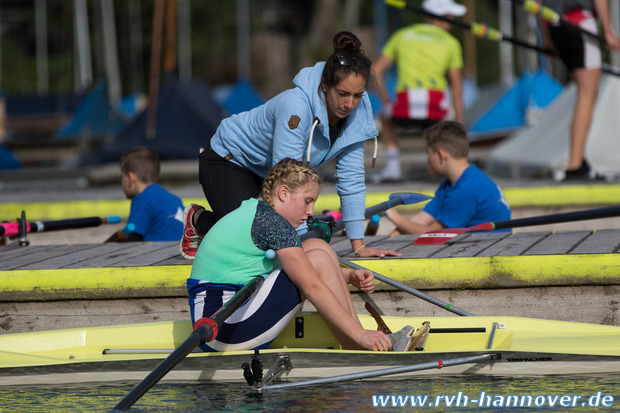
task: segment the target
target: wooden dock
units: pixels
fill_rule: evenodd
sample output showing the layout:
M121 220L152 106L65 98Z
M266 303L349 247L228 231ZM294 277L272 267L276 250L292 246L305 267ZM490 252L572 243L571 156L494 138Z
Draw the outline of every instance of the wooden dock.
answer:
M615 230L463 234L444 245L413 245L416 236L368 237L366 243L374 247L395 249L403 254L401 258L377 259L358 259L351 254L349 241L335 236L331 244L342 257L445 301L476 315L509 315L615 325L620 325L620 230ZM14 245L0 246L0 332L8 333L83 326L171 320L189 318L185 281L190 274L191 263L180 255L177 242L149 243L49 245L22 247ZM445 310L380 282L376 293L370 296L383 313L391 315L451 315ZM355 304L360 313L365 312L361 298L355 295Z

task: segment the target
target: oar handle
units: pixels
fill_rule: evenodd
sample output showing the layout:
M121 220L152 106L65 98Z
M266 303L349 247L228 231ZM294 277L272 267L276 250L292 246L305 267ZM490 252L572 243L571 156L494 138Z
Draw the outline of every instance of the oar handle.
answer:
M311 238L321 238L329 242L331 234L339 231L345 228L345 224L342 217L334 221L332 215L325 215L312 218L308 232L301 236L302 241ZM428 195L411 192L405 192L401 193L393 193L389 195L389 200L367 208L364 215L367 220L374 215L379 214L395 206L404 204L406 205L413 204L434 198ZM324 222L326 220L329 222Z
M493 223L495 230L529 226L542 225L575 221L595 219L620 216L620 206L611 206L602 208L554 214L516 219L512 220L500 221Z
M206 342L212 341L217 336L217 327L222 324L225 320L251 297L256 292L260 289L264 282L264 276L258 276L248 283L240 290L225 304L208 319L201 319L196 322L194 331L190 335L179 347L165 359L141 382L120 402L116 405L115 409L120 410L127 410L165 375L198 346Z

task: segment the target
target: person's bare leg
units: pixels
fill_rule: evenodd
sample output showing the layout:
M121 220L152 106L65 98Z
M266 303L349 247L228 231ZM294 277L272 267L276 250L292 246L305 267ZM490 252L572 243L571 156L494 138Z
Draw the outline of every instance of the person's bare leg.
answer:
M319 277L335 295L339 303L346 311L348 307L345 295L345 291L348 296L348 290L344 291L343 280L336 270L332 261L328 254L323 249L312 249L305 251ZM344 349L361 349L361 347L332 324L323 318L331 331ZM353 319L358 321L357 316Z
M597 97L597 94L601 72L601 69L576 69L572 75L577 87L577 98L572 120L571 131L571 143L567 170L575 170L579 168L585 158L585 147L593 116L593 112Z
M329 257L334 266L332 271L336 274L340 280L340 286L339 290L343 294L339 298L344 307L348 309L352 317L360 323L352 301L351 295L349 291L347 282L341 268L338 257L334 250L325 241L315 238L304 241L303 246L306 252L316 249L324 251ZM336 275L328 273L327 277L332 277Z
M400 179L402 175L400 159L400 152L398 144L398 134L396 126L391 120L382 118L382 125L381 138L385 147L386 165L381 173L382 179Z

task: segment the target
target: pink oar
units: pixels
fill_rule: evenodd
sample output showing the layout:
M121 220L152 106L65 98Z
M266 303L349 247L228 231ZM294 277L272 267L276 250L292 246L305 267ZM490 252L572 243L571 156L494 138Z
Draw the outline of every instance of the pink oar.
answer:
M461 234L469 232L486 232L496 230L539 225L595 219L620 216L620 206L608 207L586 210L554 214L510 220L483 223L473 226L465 228L448 228L430 231L420 235L413 244L422 245L442 244Z

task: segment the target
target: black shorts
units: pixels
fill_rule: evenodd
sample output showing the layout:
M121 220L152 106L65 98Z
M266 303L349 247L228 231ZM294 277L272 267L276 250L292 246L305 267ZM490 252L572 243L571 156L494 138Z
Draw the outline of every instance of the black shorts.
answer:
M551 39L558 53L560 58L570 72L576 69L592 69L601 67L602 60L602 56L599 44L591 37L583 33L575 27L567 25L561 25L557 26L549 26ZM597 27L595 19L592 17L584 20L580 23L580 27L593 33L597 33Z

